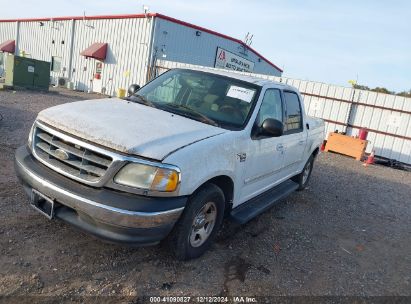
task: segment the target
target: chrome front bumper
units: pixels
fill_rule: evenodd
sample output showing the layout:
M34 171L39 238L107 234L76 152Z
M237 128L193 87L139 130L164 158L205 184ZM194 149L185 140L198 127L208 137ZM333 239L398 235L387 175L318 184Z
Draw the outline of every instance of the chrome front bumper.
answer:
M60 175L38 162L30 153L26 147L21 147L16 151L15 164L16 173L28 194L34 189L65 207L56 213L57 217L93 234L113 242L150 243L157 243L169 233L183 211L187 198L183 197L166 198L148 197L102 188L95 188L78 183ZM141 237L145 240L140 241ZM153 237L149 238L151 233Z

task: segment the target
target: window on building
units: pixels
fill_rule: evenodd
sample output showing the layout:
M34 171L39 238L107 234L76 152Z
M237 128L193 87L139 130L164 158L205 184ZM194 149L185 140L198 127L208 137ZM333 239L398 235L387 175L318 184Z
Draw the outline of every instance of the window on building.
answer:
M61 70L61 61L62 61L61 57L53 56L52 55L51 70L53 72L60 72Z
M261 126L266 119L270 118L278 120L281 122L284 120L282 118L283 114L282 103L280 91L277 89L268 89L265 93L263 99L259 112L257 119L257 126Z
M299 99L297 94L292 92L284 92L285 99L286 115L286 119L284 127L284 131L289 133L293 133L302 131L302 113Z
M0 52L0 65L1 67L4 63L4 56L3 52Z

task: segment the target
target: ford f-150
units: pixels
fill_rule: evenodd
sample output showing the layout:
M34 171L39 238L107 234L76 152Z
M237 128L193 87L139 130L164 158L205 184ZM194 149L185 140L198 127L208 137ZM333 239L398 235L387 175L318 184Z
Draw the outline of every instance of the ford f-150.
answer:
M303 100L298 90L288 85L264 79L216 70L173 69L164 73L123 99L111 98L83 101L55 106L40 112L30 132L28 144L16 150L15 165L17 174L30 198L30 205L51 219L58 218L107 241L137 245L152 245L166 239L178 259L196 258L207 250L221 227L224 217L239 223L245 223L294 191L304 189L309 181L314 161L324 137L324 123L305 114Z

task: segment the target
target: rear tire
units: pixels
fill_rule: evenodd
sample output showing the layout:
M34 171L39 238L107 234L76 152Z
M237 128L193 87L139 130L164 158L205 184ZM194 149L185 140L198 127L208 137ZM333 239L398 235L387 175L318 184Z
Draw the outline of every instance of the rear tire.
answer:
M314 157L315 156L311 155L304 167L302 172L290 179L293 181L299 184L299 187L297 188L297 192L298 191L304 190L307 186L310 179L313 167L314 161Z
M174 228L168 240L169 246L178 260L187 260L199 257L210 247L221 226L223 220L225 204L224 192L216 185L210 183L202 187L191 196L187 205L184 210L182 216Z

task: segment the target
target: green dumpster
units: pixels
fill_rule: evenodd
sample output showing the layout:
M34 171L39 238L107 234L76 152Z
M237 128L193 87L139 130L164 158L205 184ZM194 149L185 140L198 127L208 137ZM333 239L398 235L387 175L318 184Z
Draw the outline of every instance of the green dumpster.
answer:
M16 88L21 88L43 90L48 90L50 81L50 62L43 61L19 56L9 55L6 60L6 64L5 81L6 86L10 86Z

